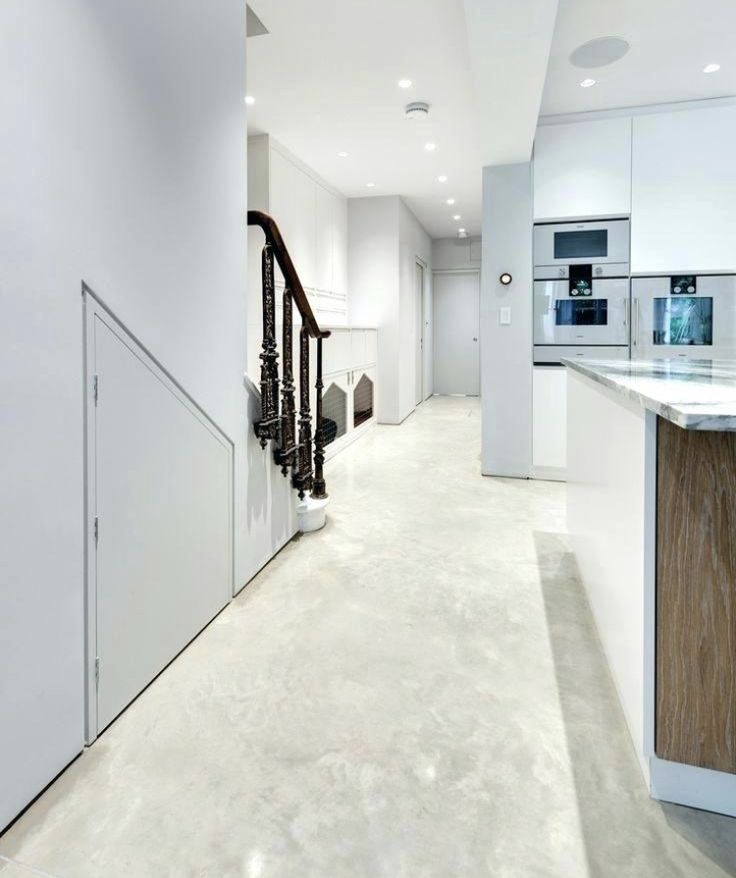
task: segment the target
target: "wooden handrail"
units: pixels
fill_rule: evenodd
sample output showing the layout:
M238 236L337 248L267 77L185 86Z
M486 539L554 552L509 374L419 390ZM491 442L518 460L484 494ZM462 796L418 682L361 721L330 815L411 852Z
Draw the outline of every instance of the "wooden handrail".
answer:
M272 217L260 211L249 210L247 216L248 226L258 226L263 230L267 241L273 248L275 258L284 277L286 287L290 290L294 301L310 336L317 339L330 337L331 332L327 330L321 330L317 322L279 229Z

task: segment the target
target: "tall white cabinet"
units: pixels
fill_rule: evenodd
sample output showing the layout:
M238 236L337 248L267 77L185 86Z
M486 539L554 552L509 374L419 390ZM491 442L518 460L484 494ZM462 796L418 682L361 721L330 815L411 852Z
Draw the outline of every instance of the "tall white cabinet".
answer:
M534 189L534 222L627 215L631 212L632 120L628 117L543 126L536 131L533 171Z
M736 272L736 162L733 157L736 140L736 105L638 116L633 121L632 226L631 273Z

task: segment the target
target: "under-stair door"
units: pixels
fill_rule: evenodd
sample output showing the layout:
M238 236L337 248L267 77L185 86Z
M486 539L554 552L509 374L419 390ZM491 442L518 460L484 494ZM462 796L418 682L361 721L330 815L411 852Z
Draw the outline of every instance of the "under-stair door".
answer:
M101 306L87 294L87 362L91 396L88 400L88 675L88 737L90 741L114 719L227 603L232 593L232 444L193 402Z

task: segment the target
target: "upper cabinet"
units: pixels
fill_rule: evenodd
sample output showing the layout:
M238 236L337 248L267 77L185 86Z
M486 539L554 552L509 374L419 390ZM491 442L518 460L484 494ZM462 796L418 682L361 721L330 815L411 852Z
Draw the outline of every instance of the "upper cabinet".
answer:
M534 182L534 221L629 215L631 211L632 134L630 118L614 118L602 120L539 127L535 139L533 172Z
M736 106L636 116L634 120L632 194L632 273L663 273L721 271L736 271L736 162L733 157L736 140Z
M249 138L248 155L249 207L270 213L278 225L302 283L310 297L318 318L326 322L343 322L347 314L347 199L319 180L316 175L267 135Z

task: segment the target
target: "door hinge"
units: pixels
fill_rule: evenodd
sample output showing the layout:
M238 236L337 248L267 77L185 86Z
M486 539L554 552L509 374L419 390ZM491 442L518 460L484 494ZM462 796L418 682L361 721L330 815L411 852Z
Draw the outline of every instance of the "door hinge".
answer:
M99 539L99 520L97 516L95 516L94 523L94 535L95 545L97 546Z
M93 389L94 403L96 407L98 402L99 382L99 377L96 373L93 378Z
M97 688L99 684L100 664L100 658L96 656L95 661L95 682Z

